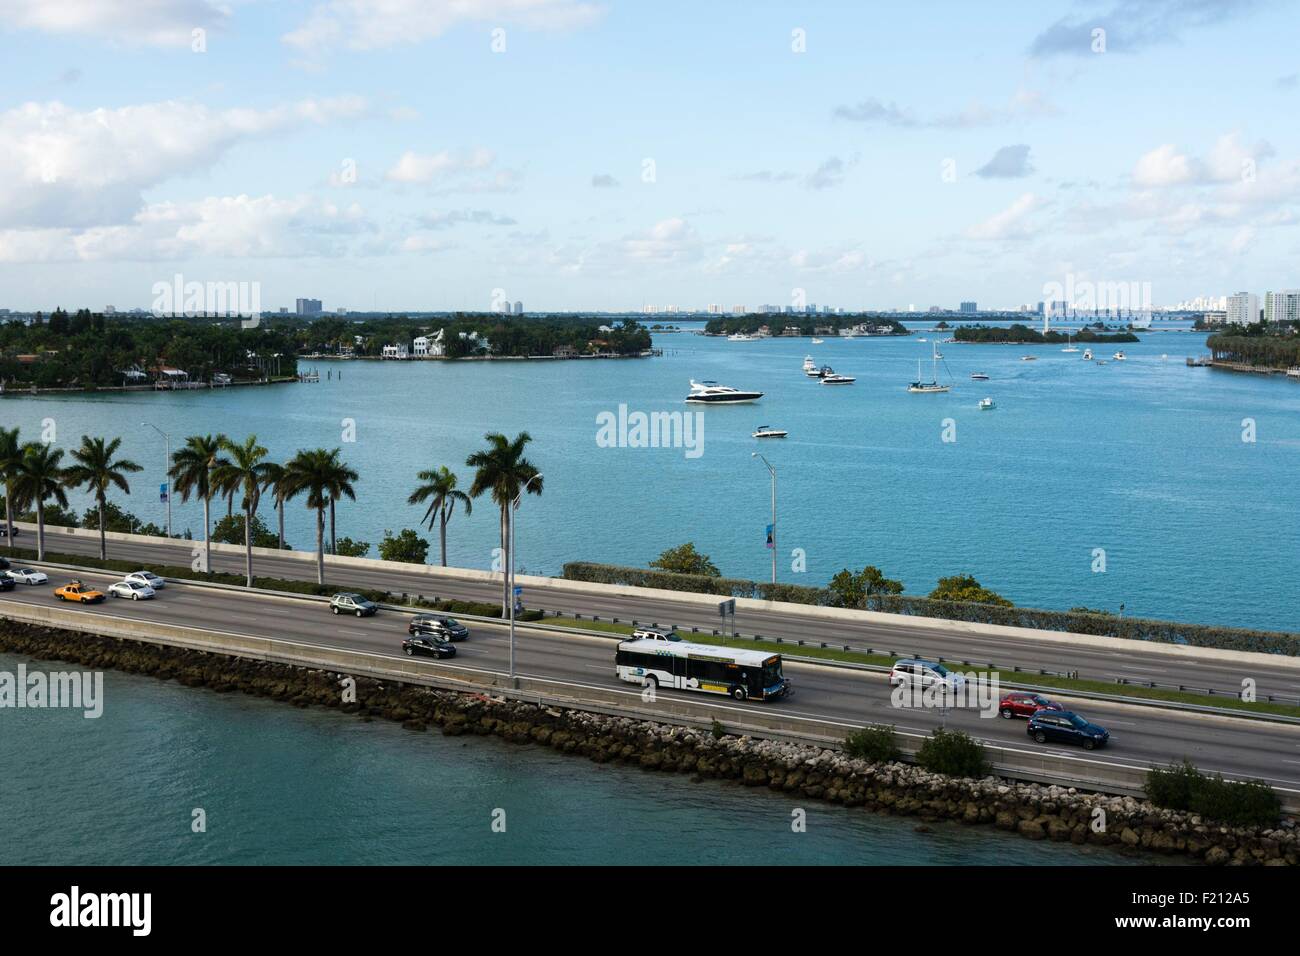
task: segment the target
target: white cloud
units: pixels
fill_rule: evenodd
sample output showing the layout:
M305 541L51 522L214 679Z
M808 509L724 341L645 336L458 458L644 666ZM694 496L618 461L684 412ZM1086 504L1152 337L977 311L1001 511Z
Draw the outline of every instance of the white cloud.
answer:
M974 239L992 239L996 240L1028 238L1036 231L1031 216L1041 208L1042 202L1032 193L1024 193L1007 208L966 230L966 237Z
M306 52L321 54L340 46L362 51L420 42L440 36L456 26L467 23L478 23L494 27L517 26L529 29L569 29L587 25L604 14L601 5L574 0L454 0L448 3L429 0L330 0L314 7L305 22L282 38L286 43Z
M1266 141L1249 148L1241 144L1238 134L1234 132L1219 137L1206 158L1192 157L1171 144L1164 144L1140 157L1133 170L1132 178L1135 185L1146 188L1156 188L1192 184L1221 184L1253 180L1258 175L1258 161L1274 154L1272 148Z
M420 154L413 151L406 151L386 174L387 180L405 184L420 184L466 172L485 169L493 164L495 155L489 150L481 147L468 154L459 157L446 150L433 154Z
M192 30L220 28L229 20L230 12L227 5L206 0L0 0L0 20L16 27L58 34L85 34L107 38L120 43L156 46L191 46Z
M214 111L197 104L174 101L81 112L58 102L28 103L0 115L0 200L0 227L83 227L127 222L143 204L142 191L174 177L208 167L236 143L310 123L318 124L358 115L366 108L364 99L350 97L326 100L308 100L264 110L240 109Z

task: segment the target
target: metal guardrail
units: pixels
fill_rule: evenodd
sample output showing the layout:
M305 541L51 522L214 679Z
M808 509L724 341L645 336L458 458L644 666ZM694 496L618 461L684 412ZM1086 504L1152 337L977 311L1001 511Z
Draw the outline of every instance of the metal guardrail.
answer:
M1276 723L1300 725L1299 717L1187 703L1013 682L1000 682L1006 689L1058 695L1070 698L1131 705ZM328 604L329 596L280 591L184 578L168 578L169 583L265 596L282 600L295 600ZM892 669L888 666L786 654L784 659L808 665L886 674ZM522 622L516 619L518 625L547 632L621 641L625 636L617 633L546 624L542 621ZM896 657L913 657L1004 672L1008 669L989 664L932 657L921 654L867 649L865 653ZM28 563L39 567L111 576L118 572L55 563L32 561ZM507 627L509 618L457 613L456 619ZM379 603L380 609L412 615L430 612L431 608L414 605ZM1016 667L1011 672L1032 675L1070 677L1068 673L1029 670ZM1129 681L1120 677L1116 683L1157 688L1154 682ZM636 626L645 624L634 619L625 622L611 617L608 622ZM581 620L583 615L554 611L555 616ZM1279 695L1269 695L1269 702L1287 702ZM860 648L843 645L845 651L863 653ZM587 615L594 623L603 620L599 615ZM814 642L799 641L796 646L813 646ZM751 638L734 634L737 639L763 639L756 635ZM821 649L839 649L822 642ZM715 629L711 636L725 637ZM1220 691L1218 696L1237 697ZM1175 685L1163 685L1171 689L1182 689ZM670 624L673 630L688 630ZM691 633L700 633L700 629L691 627ZM649 626L660 626L657 621ZM789 643L768 638L778 643Z
M1207 687L1203 688L1190 685L1177 684L1118 677L1114 679L1118 685L1141 687L1153 689L1168 689L1183 692L1202 694L1212 697L1217 696L1241 699L1239 692L1227 692ZM1262 697L1263 701L1271 703L1279 703L1293 705L1300 705L1300 696L1268 694Z

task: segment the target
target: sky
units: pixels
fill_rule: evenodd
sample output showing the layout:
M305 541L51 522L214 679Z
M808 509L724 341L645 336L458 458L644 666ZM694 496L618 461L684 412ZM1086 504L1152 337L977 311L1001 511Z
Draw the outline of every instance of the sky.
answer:
M1149 283L1153 304L1300 286L1300 62L1293 54L1300 13L1295 3L1240 0L826 3L537 0L0 0L0 308L149 308L159 281L255 283L264 311L319 297L327 310L486 310L504 298L536 311L814 303L852 309L1037 303L1055 283Z

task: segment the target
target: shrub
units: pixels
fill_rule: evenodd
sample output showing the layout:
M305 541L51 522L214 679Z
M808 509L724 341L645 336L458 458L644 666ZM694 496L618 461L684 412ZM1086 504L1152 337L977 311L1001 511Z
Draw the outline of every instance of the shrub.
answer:
M710 577L720 577L720 572L709 556L698 552L692 542L688 542L675 548L666 549L655 561L650 562L650 566L664 572L705 576Z
M1011 602L983 586L971 575L956 575L948 577L940 578L935 589L930 593L929 598L933 600L992 605L1006 607L1013 606Z
M917 754L917 763L928 771L955 777L981 778L989 774L991 770L983 745L963 732L937 729L924 740Z
M337 540L335 548L335 553L340 556L351 557L365 557L369 551L371 546L369 542L355 540L348 537L344 537Z
M715 717L712 721L710 732L713 739L717 740L722 738L725 734L725 729L721 723Z
M211 541L216 542L244 546L244 514L233 514L219 519L214 526ZM252 547L275 549L279 547L278 533L269 530L260 516L254 514L251 525Z
M893 726L875 725L850 732L845 739L845 750L849 756L867 760L873 763L895 762L901 759L901 751L897 745Z
M379 545L379 555L382 560L417 564L425 563L429 548L429 542L413 530L408 528L395 535L389 530L385 530L383 539Z
M1233 825L1257 827L1275 826L1280 818L1281 806L1279 796L1261 780L1238 782L1224 780L1221 775L1210 776L1201 772L1185 757L1181 764L1172 764L1167 768L1152 768L1148 773L1144 791L1155 806L1193 813L1218 822Z

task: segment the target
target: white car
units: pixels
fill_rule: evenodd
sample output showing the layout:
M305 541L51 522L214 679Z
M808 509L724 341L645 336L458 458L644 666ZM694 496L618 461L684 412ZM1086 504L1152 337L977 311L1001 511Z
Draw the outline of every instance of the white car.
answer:
M37 570L29 568L19 568L4 572L8 577L17 583L29 585L39 585L48 583L48 578L46 574Z
M116 582L109 586L107 590L110 596L117 598L128 598L133 600L148 599L153 598L156 592L151 586L129 578L122 581Z
M126 575L123 583L136 583L144 585L156 591L162 589L166 586L165 579L147 570L143 570Z

